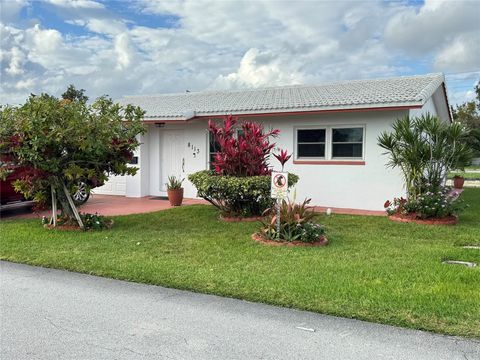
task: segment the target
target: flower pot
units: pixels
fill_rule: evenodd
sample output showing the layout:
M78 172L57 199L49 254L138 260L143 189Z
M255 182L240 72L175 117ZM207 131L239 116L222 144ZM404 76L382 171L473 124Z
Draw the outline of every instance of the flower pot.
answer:
M455 176L453 179L454 187L456 189L461 189L463 188L465 179L463 177L459 176Z
M179 206L182 204L183 198L183 188L179 188L181 189L173 189L167 190L168 198L171 206Z

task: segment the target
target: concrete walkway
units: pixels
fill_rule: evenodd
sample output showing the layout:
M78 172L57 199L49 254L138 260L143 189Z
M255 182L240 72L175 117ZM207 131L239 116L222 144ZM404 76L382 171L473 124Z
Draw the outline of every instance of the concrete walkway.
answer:
M231 299L120 281L61 271L0 262L0 359L9 359L330 359L396 359L469 360L480 359L480 342L352 320Z

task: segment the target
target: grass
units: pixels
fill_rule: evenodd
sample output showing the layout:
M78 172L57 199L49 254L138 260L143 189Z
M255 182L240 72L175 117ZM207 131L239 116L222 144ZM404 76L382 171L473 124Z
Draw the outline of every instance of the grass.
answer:
M400 326L462 336L480 337L480 266L475 268L440 264L445 258L480 262L480 250L464 249L458 245L480 243L480 190L466 189L463 196L471 206L460 218L460 224L453 227L433 227L426 225L395 223L384 217L322 215L317 219L326 225L331 244L324 248L292 248L270 247L253 242L249 237L259 226L255 223L224 223L217 220L218 214L213 207L201 205L177 208L156 213L115 217L115 225L111 230L88 233L43 229L38 220L1 220L0 259L62 269L139 282L202 292Z
M480 173L470 172L453 172L449 174L448 173L448 178L452 180L455 175L459 175L463 177L467 180L480 180Z

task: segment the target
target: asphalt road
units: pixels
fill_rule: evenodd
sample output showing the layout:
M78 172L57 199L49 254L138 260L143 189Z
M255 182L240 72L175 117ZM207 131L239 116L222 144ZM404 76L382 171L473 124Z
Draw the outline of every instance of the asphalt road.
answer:
M0 262L0 359L302 359L389 359L480 360L480 342L352 320L231 299L120 281L61 271Z

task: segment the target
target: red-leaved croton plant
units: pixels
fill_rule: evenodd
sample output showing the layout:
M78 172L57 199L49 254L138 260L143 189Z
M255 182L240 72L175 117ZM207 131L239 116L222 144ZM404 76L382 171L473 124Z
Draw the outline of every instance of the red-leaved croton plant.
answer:
M214 169L218 174L238 177L268 175L271 173L268 162L271 150L275 147L275 143L271 143L270 139L279 136L279 129L264 130L263 126L257 123L248 121L241 124L240 127L235 127L238 121L236 117L229 115L223 120L223 127L209 120L209 129L219 146L219 150L215 156L213 162ZM236 130L241 129L237 138L234 135Z

